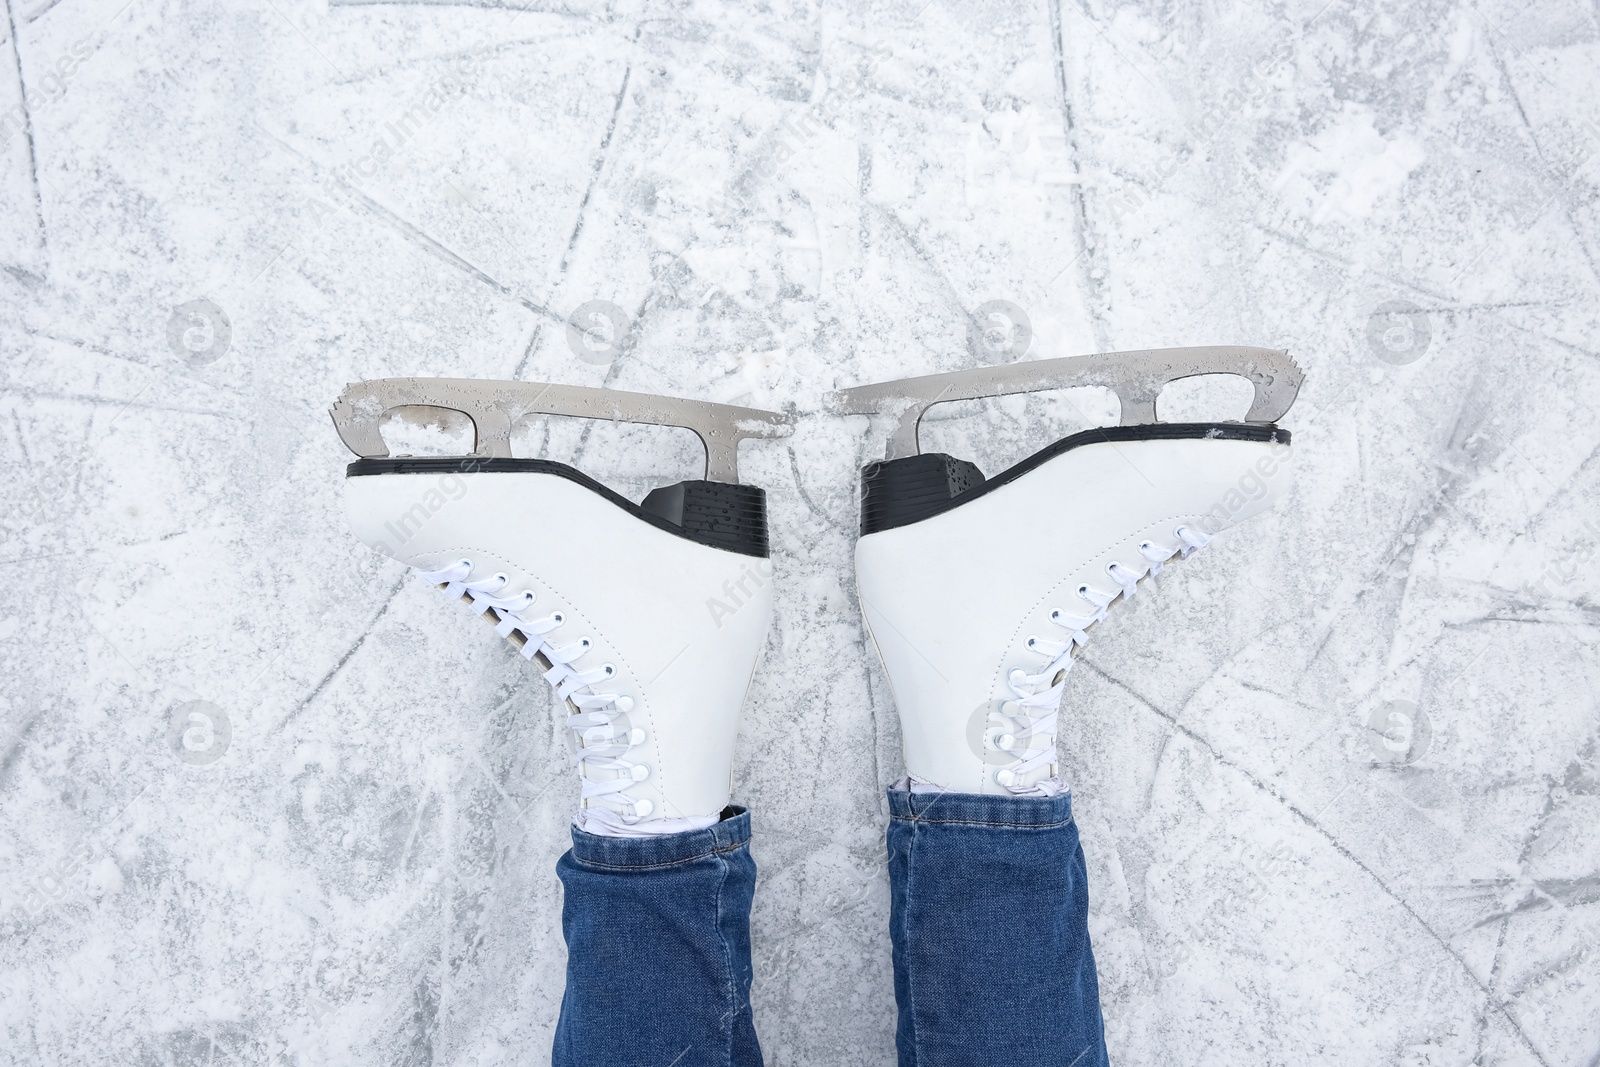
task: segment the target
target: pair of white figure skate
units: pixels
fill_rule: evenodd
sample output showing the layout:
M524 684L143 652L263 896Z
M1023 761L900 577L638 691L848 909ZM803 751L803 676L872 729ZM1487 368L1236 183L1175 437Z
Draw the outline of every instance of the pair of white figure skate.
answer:
M772 602L764 491L737 481L738 442L787 433L790 416L711 403L567 386L454 379L382 379L350 385L331 411L340 436L360 458L347 469L347 507L356 536L469 604L538 666L567 706L566 722L582 784L578 825L598 833L655 834L715 823L728 802L738 714L770 625ZM1256 348L1220 347L1101 354L983 368L850 389L835 395L840 412L887 414L896 420L886 458L862 470L862 532L856 550L857 595L899 706L907 770L914 784L966 793L1048 796L1061 789L1054 734L1066 676L1089 628L1144 578L1207 544L1218 530L1268 508L1289 482L1289 434L1275 425L1293 402L1303 374L1284 352ZM919 450L916 428L934 403L1078 385L1107 385L1121 400L1121 425L1075 433L988 480L971 462ZM689 427L707 449L707 477L657 489L636 505L564 463L511 457L510 429L528 414L553 414ZM1244 422L1164 423L1155 420L1155 396L1171 380L1211 372L1243 375L1256 389ZM462 411L476 427L475 451L467 457L390 457L378 429L387 413L418 406Z

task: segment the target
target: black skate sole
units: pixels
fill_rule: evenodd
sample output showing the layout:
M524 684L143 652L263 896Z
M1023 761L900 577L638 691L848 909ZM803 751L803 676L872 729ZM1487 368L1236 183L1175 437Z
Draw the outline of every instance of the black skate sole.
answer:
M667 532L707 546L764 559L770 555L764 490L755 486L699 480L686 481L655 489L638 505L569 465L549 460L466 456L462 457L404 457L364 458L348 464L347 477L417 474L535 473L563 477L597 494L637 518Z
M1289 444L1291 433L1276 426L1233 422L1208 423L1161 423L1094 428L1062 438L987 481L978 466L942 453L929 453L901 459L868 463L862 470L861 536L908 525L954 509L1020 477L1061 454L1086 445L1138 441L1192 439L1231 440Z

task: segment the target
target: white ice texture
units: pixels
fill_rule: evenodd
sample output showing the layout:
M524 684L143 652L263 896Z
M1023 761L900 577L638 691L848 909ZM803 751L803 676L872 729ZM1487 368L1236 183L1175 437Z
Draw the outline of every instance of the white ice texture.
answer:
M4 465L0 714L0 1058L6 1064L546 1064L564 974L556 879L577 788L548 692L507 644L348 535L339 500L345 451L325 412L346 382L393 375L449 375L602 385L797 411L793 438L744 446L745 477L769 491L778 596L775 626L747 706L733 788L755 812L754 1015L772 1065L891 1065L893 1024L881 788L902 773L894 707L852 598L857 467L882 453L885 427L826 413L828 389L991 362L1167 345L1234 343L1289 348L1309 375L1293 412L1298 484L1281 506L1166 574L1100 626L1067 690L1061 747L1083 836L1110 1051L1117 1064L1593 1065L1600 1056L1600 575L1600 338L1597 334L1600 36L1593 7L1567 0L1153 4L1095 0L836 4L522 0L0 0L0 460ZM1106 396L1079 392L936 409L923 440L997 471L1067 431L1116 420ZM632 495L698 473L692 441L657 430L525 427L519 439ZM1221 385L1170 393L1162 412L1240 416L1239 393ZM1054 1010L1013 975L1017 1026ZM993 915L994 938L1028 938L1027 912ZM419 449L454 439L442 422L413 432Z

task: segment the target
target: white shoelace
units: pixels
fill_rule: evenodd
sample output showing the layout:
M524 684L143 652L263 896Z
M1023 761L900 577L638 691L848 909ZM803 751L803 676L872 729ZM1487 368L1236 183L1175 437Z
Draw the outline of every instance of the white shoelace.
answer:
M624 759L630 749L644 741L645 731L619 722L634 705L631 696L595 692L592 687L616 674L612 664L579 672L571 664L591 649L588 637L557 647L544 637L563 625L566 618L558 611L537 619L523 613L535 603L536 595L531 589L509 596L499 595L510 580L502 573L472 582L473 562L463 559L442 570L422 573L420 579L434 585L443 585L447 597L469 596L478 614L492 609L498 622L495 632L508 639L514 631L525 638L520 653L528 660L541 653L552 666L542 674L561 698L579 710L566 716L565 725L574 740L574 762L579 766L583 800L606 798L601 811L618 804L624 806L618 813L623 824L631 824L652 814L652 801L621 796L622 791L649 777L649 766Z
M1086 584L1078 587L1076 595L1094 610L1088 617L1073 617L1059 609L1052 610L1050 620L1070 632L1065 641L1052 641L1037 637L1027 638L1027 649L1050 659L1044 669L1031 674L1020 668L1012 669L1006 681L1013 698L1004 702L998 712L991 712L984 740L995 749L1010 752L1020 737L1027 739L1027 755L996 771L995 780L1016 795L1055 795L1066 789L1053 774L1038 782L1028 782L1033 773L1056 762L1055 738L1066 677L1073 665L1075 650L1088 642L1087 628L1104 619L1111 604L1119 597L1130 600L1135 594L1138 581L1147 575L1156 576L1175 554L1184 559L1213 540L1212 536L1182 524L1173 531L1182 544L1169 549L1147 540L1138 545L1143 564L1135 569L1114 561L1107 566L1106 575L1119 587L1116 593L1106 594Z

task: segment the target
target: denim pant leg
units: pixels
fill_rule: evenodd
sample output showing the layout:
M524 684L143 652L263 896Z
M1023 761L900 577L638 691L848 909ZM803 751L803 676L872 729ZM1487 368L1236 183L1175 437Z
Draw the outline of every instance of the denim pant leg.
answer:
M706 829L653 838L625 838L595 835L573 828L573 848L558 861L557 872L564 886L563 928L568 950L567 982L554 1042L553 1067L761 1067L761 1056L750 1012L751 967L749 921L757 870L748 850L750 819L744 808L730 808L724 820Z
M1026 1064L1030 1067L1103 1067L1107 1064L1097 980L1087 927L1086 870L1068 795L1051 798L912 793L889 789L891 820L887 835L891 896L891 934L898 1017L896 1036L900 1067L993 1067L998 1064Z

